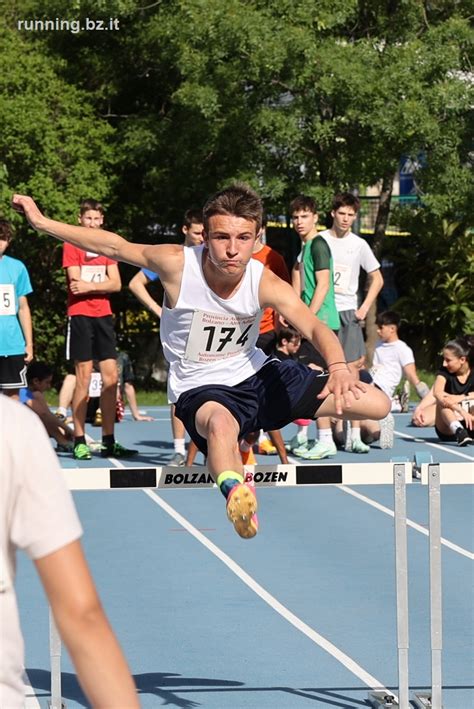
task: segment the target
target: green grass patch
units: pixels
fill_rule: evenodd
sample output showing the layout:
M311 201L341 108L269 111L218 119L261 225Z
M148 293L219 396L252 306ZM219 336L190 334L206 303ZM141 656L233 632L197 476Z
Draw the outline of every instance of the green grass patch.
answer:
M157 390L144 390L136 389L137 396L137 400L139 407L154 406L162 406L167 405L168 401L166 392ZM49 406L54 407L58 406L58 391L52 389L44 393Z

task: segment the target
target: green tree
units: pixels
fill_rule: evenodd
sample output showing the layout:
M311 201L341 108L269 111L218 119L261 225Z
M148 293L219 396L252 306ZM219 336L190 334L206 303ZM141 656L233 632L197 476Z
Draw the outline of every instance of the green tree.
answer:
M36 355L58 367L63 364L66 321L66 285L61 263L61 244L48 237L34 234L23 221L9 209L12 192L32 194L47 214L74 223L77 219L79 201L96 193L106 200L110 197L112 185L110 175L112 151L108 140L114 130L105 122L96 120L86 94L67 84L57 74L59 60L50 58L37 47L34 52L28 42L22 40L17 33L4 28L0 35L0 120L2 127L0 138L0 184L3 214L14 222L17 234L9 252L24 261L29 270L34 290L30 300L33 316Z
M381 199L375 227L375 252L381 255L391 204L392 185L402 155L421 162L417 182L422 194L421 207L401 217L415 229L421 208L427 233L438 239L443 221L460 223L459 233L463 233L472 186L468 145L472 126L471 30L466 5L455 0L427 4L414 0L344 0L227 0L170 0L141 6L137 0L114 0L104 3L28 0L29 11L36 16L119 17L121 31L100 34L92 32L55 32L21 38L34 49L55 57L59 78L87 96L98 125L105 126L103 149L112 151L117 176L110 194L112 225L137 241L166 240L186 207L201 204L208 194L233 178L245 179L260 190L270 211L282 212L295 192L313 193L325 211L335 190L381 185ZM20 12L12 0L9 21L13 26Z

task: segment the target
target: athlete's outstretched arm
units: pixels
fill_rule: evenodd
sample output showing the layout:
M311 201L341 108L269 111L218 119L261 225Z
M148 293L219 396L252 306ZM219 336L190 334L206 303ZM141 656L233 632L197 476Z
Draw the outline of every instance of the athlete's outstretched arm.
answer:
M320 394L320 398L326 397L329 392L334 394L337 415L342 414L343 406L350 408L350 397L346 397L350 390L357 400L361 392L367 389L348 368L342 347L334 332L315 316L296 294L292 287L283 281L270 271L266 269L262 275L259 292L260 302L261 307L272 307L289 322L306 338L310 340L326 361L330 375L327 386Z
M156 245L136 244L132 243L115 233L100 229L91 229L84 227L67 224L45 217L39 209L31 197L20 195L13 195L12 205L15 210L24 213L30 224L35 230L43 232L60 240L74 245L83 250L89 250L119 261L126 262L140 267L153 269L161 276L165 275L169 269L169 258L182 251L182 247L174 245Z

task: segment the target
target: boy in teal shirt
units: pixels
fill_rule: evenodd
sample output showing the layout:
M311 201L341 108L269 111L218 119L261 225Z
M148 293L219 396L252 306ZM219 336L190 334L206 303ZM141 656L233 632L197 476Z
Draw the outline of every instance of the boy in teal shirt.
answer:
M6 220L0 220L0 389L2 393L18 399L18 392L20 388L26 386L26 372L27 364L33 360L33 345L32 322L27 297L32 291L29 275L25 266L20 260L7 256L5 253L13 237L11 226Z

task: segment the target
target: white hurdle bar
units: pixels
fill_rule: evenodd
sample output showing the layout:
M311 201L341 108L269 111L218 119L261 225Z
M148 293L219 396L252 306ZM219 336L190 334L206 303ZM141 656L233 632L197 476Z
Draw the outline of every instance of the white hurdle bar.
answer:
M64 468L63 473L71 490L97 490L138 488L143 489L189 489L217 487L206 467L187 467L156 466L158 467L140 467L118 468L109 467L89 468ZM346 464L270 465L245 466L246 480L258 487L288 487L312 485L361 485L394 484L394 463L387 463L371 463L364 465L357 463ZM412 482L412 464L408 462L402 464L407 484Z
M283 487L333 485L394 485L395 563L397 620L398 679L399 697L379 691L369 692L368 699L374 708L410 709L408 671L408 574L407 549L406 485L413 482L414 464L407 462L337 464L271 465L245 466L245 479L257 487ZM440 484L474 484L474 467L469 463L421 464L421 484L429 486L430 512L430 604L432 679L431 694L415 694L413 702L421 709L442 709L442 683L441 666L442 644ZM200 467L186 467L157 466L121 468L107 467L61 469L71 491L97 490L164 489L189 489L217 487L207 469ZM61 642L50 612L51 694L50 709L65 709L66 705L61 696Z

